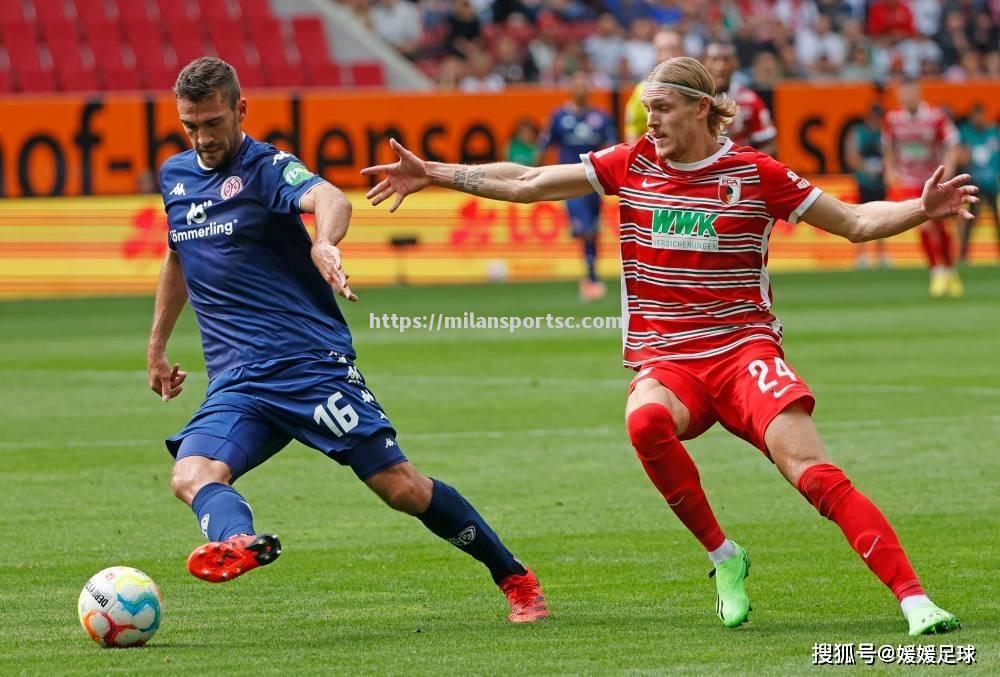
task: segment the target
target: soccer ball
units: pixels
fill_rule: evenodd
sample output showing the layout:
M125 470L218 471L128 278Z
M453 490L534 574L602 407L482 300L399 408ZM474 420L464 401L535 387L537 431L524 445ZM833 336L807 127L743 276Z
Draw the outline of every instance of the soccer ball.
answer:
M80 623L92 639L105 647L122 647L141 646L153 637L160 625L162 609L162 598L158 587L152 579L143 572L131 567L115 566L100 571L87 582L80 594L78 605Z

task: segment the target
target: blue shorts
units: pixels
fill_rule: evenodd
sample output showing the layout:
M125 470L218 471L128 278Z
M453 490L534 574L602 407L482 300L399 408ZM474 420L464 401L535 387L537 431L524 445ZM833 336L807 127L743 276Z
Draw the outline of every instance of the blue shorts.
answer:
M582 197L566 200L566 205L570 221L572 237L580 237L595 234L599 231L599 219L601 208L601 199L598 193L590 193Z
M381 407L367 388L361 374L349 359L341 355L324 351L292 356L231 369L212 379L204 402L183 430L165 441L167 449L177 460L189 456L200 456L222 461L229 466L234 480L273 456L293 439L320 451L337 462L351 467L361 480L365 480L382 470L407 460L395 442L395 431Z

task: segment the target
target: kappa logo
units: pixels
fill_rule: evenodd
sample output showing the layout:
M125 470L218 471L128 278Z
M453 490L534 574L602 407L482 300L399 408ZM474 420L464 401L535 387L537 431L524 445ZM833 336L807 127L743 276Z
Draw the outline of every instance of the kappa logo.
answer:
M385 443L385 447L388 448L396 446L396 443L390 438L386 438Z
M280 151L274 155L272 161L272 166L274 166L278 163L282 161L293 157L292 154L285 151Z
M206 513L202 518L200 522L200 527L202 531L206 538L208 538L208 530L210 519L210 513Z
M741 180L739 177L723 176L719 178L718 197L723 204L730 205L736 204L741 199Z
M169 193L171 195L178 196L182 196L186 195L185 189L183 183L178 182Z
M363 388L361 391L361 395L362 399L365 403L369 403L374 402L374 397L368 390Z
M242 179L238 176L229 176L224 182L221 188L220 193L223 200L230 198L241 192L243 185Z
M207 217L206 209L214 204L212 200L207 200L198 204L193 203L191 204L186 216L187 225L200 224L204 223Z
M469 525L456 536L452 538L447 539L449 542L458 547L465 547L472 543L476 539L477 531L475 525Z
M364 383L364 380L359 371L354 365L348 365L347 378L348 382L356 384Z

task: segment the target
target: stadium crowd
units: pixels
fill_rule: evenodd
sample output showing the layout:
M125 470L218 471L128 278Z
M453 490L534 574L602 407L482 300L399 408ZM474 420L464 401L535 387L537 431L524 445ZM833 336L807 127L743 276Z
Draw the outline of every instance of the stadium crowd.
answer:
M755 89L767 90L783 79L884 80L894 76L934 76L956 81L1000 77L1000 2L992 0L720 0L713 2L686 0L338 0L377 35L394 46L446 90L493 91L518 83L564 84L573 73L583 69L594 87L603 88L630 83L645 77L656 61L651 39L659 28L675 29L682 37L686 54L700 57L708 40L723 38L734 42L743 69L740 76Z

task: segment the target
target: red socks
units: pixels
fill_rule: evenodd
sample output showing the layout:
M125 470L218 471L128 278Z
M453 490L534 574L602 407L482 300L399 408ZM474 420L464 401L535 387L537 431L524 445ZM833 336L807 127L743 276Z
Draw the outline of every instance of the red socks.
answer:
M855 489L842 470L831 464L820 464L808 468L799 479L798 489L820 514L834 522L840 527L852 548L860 555L868 567L892 592L900 600L907 596L925 594L893 529L881 511L866 497Z
M651 403L641 406L628 416L627 427L630 439L648 476L676 515L710 553L723 545L725 537L712 511L700 482L700 476L693 461L676 436L676 425L668 409L660 404Z
M946 223L936 220L929 222L918 229L921 247L931 268L940 266L947 267L953 266L954 261L952 241Z

